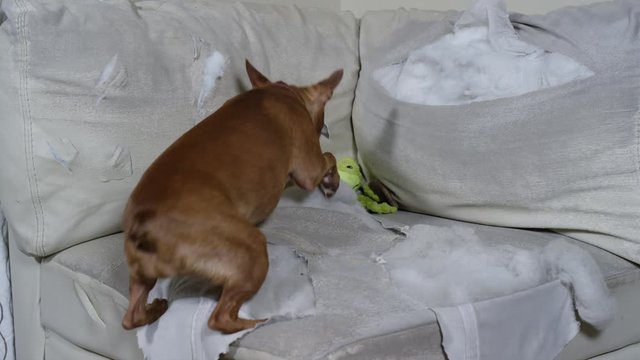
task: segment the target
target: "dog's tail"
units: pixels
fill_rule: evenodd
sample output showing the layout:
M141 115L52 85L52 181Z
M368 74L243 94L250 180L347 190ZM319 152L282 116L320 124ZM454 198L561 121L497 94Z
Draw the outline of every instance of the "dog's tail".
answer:
M133 215L126 236L126 241L131 242L135 249L148 254L155 254L157 250L155 242L150 239L150 235L147 229L147 225L150 219L154 217L154 211L140 211Z

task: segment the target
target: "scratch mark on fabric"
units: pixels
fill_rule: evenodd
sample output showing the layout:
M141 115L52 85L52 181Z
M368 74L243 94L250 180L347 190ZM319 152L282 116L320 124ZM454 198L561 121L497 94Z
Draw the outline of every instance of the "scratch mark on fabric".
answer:
M109 88L119 88L125 86L127 82L127 75L126 70L118 61L118 56L117 52L110 60L104 68L94 88L94 93L97 97L95 105L97 106L105 97Z
M132 11L136 17L141 19L142 18L138 10L141 8L136 4L134 0L128 0L129 3Z
M46 142L50 152L54 160L64 167L67 171L72 172L71 166L73 162L76 158L79 152L70 140L65 138L57 138Z
M78 283L74 282L74 288L77 296L90 318L96 322L101 328L106 328L106 325L99 315L91 299L85 290Z
M200 45L197 43L204 41L200 38L198 38L198 40L192 35L191 35L193 51L194 51L193 56L193 60L194 62L199 59L200 55Z
M131 153L126 149L120 146L117 146L107 164L101 174L101 181L106 182L114 180L122 180L132 175L132 160Z

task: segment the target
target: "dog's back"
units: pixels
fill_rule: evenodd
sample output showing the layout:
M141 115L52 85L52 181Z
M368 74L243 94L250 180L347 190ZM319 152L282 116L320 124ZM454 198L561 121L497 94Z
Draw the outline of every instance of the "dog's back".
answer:
M205 218L213 216L212 212L233 209L253 223L261 222L275 207L292 170L294 151L310 145L319 147L319 142L308 113L292 91L280 86L253 89L240 95L227 102L216 112L187 132L172 145L149 167L132 193L129 204L130 210L162 207L169 211L188 213ZM294 143L304 141L313 143L305 146Z

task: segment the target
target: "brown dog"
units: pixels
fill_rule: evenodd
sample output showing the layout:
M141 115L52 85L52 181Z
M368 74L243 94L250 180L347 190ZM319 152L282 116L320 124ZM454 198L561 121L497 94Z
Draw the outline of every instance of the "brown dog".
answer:
M285 187L291 181L309 192L319 186L326 196L332 196L338 188L339 180L335 157L330 153L321 153L319 136L324 127L324 108L342 77L342 70L338 70L325 80L309 87L295 87L282 82L272 83L247 61L246 67L253 89L229 100L218 110L182 136L157 158L144 174L131 195L124 213L125 248L130 274L130 304L121 324L126 330L154 322L167 310L167 299L157 299L147 305L147 296L158 278L179 275L193 275L205 278L222 287L220 299L208 322L209 327L225 333L231 333L254 327L263 320L238 319L239 307L259 290L267 274L268 260L265 236L255 227L274 210Z

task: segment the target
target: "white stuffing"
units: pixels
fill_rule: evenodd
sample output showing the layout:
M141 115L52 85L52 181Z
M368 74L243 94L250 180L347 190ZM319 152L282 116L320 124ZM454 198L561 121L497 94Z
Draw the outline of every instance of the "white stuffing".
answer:
M197 108L200 115L204 115L203 108L205 100L210 94L215 87L218 79L222 77L226 63L226 58L219 51L213 51L204 61L204 66L202 72L202 77L200 91L196 103ZM199 53L196 57L197 53L193 52L195 58L199 57Z
M590 255L583 249L565 242L552 242L543 249L542 256L545 260L547 276L554 279L560 279L565 286L569 286L573 292L575 305L581 318L597 329L603 329L612 321L616 306L614 299L609 296L609 291L602 275L597 265Z
M398 290L417 302L433 307L459 305L510 294L537 286L559 278L566 286L571 286L574 292L577 311L582 319L598 328L602 328L612 320L615 310L615 306L598 267L588 253L577 246L561 241L552 241L541 250L528 250L505 244L488 246L476 235L473 229L460 225L449 228L426 225L417 225L411 228L406 239L380 257L390 275L393 283Z
M500 247L488 247L477 237L473 229L461 226L441 227L426 225L415 225L409 231L406 239L381 256L396 285L400 291L430 306L452 306L476 301L482 298L494 297L533 287L541 283L540 263L524 250L507 245Z
M375 70L373 76L394 98L406 102L424 105L456 105L520 95L589 77L594 74L589 69L570 58L561 54L548 52L520 40L504 10L503 1L478 1L474 8L464 13L454 28L453 32L444 36L431 44L427 44L411 52L404 61Z

